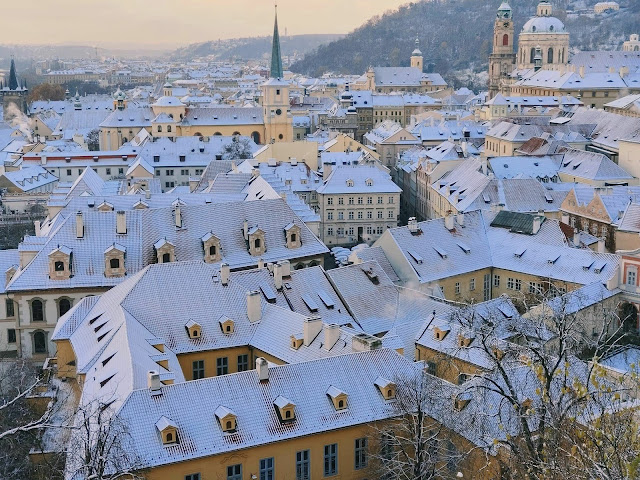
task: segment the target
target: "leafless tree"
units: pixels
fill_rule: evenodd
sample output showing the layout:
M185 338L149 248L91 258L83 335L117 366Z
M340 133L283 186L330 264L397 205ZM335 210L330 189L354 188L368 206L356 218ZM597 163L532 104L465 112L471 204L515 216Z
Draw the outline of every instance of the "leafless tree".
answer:
M497 422L502 432L493 440L508 455L498 455L504 475L511 478L543 479L586 478L612 479L635 478L640 450L637 419L633 408L638 394L637 375L614 376L597 362L618 347L620 324L617 314L618 306L602 301L594 303L592 299L581 299L578 293L554 297L551 292L536 299L537 307L531 308L531 295L521 300L526 312L522 318L508 319L498 311L479 314L477 305L461 309L451 315L451 323L476 332L472 345L463 348L475 348L492 361L493 370L469 382L469 386L489 404L500 406L487 414L489 421ZM590 309L579 308L590 303Z

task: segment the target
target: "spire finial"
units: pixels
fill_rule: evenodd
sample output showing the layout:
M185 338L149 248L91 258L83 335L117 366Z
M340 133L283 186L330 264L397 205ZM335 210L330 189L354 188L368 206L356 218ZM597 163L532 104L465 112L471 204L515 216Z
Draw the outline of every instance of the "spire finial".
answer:
M275 4L275 17L273 38L272 53L271 63L270 78L283 78L283 70L281 52L280 42L279 35L277 13L277 1Z

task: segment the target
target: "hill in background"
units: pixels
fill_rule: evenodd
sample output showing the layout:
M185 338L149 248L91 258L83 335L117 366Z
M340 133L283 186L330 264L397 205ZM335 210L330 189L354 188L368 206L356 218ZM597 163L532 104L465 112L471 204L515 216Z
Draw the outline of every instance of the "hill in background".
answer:
M494 19L501 0L489 2L474 0L432 0L408 4L391 13L374 17L353 32L341 39L319 47L291 66L291 71L316 76L328 71L345 74L363 74L369 66L408 66L416 37L420 39L420 46L425 58L425 71L441 73L453 86L469 86L475 88L486 88L486 72L491 46ZM619 12L603 15L577 14L593 7L595 0L566 1L553 1L554 14L564 22L571 35L571 47L580 50L616 50L630 33L640 33L640 0L619 0L621 8ZM535 12L537 2L529 0L512 0L516 33L520 31L523 25Z
M213 56L217 59L226 60L234 59L239 60L259 60L270 57L272 44L272 36L264 36L264 37L244 38L214 41L192 44L174 51L171 56L171 60L190 60L200 57ZM303 55L315 49L320 45L340 39L345 35L329 34L312 34L308 35L281 36L281 47L283 56Z

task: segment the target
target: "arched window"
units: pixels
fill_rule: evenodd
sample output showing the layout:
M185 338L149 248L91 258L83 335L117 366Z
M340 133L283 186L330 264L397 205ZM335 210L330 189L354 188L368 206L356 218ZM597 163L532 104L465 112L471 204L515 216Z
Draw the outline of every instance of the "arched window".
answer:
M110 259L110 268L115 269L121 268L120 267L120 260L117 258L114 258Z
M217 247L215 245L211 245L209 248L209 255L212 256L216 256L217 254Z
M291 417L291 411L289 410L288 409L285 413L285 417L286 419L290 419Z
M343 400L339 400L338 404L338 408L344 408L344 402Z
M222 136L222 133L218 132L216 132L215 131L214 136Z
M509 44L509 36L508 34L504 34L503 36L502 43L503 46L508 46Z
M534 63L535 57L535 48L532 47L530 53L530 63Z
M158 132L162 132L162 126L160 125L158 125L157 130Z
M290 237L291 241L290 239L291 242L295 242L297 241L297 237L295 233L292 233Z
M256 144L260 144L261 137L260 136L259 132L254 131L251 135L251 136L253 140Z
M46 336L43 331L37 331L33 333L33 347L34 353L47 353L47 345Z
M391 389L388 389L387 393L387 397L392 397L393 395L393 393Z
M31 302L32 321L36 322L40 322L44 321L44 308L43 303L40 299L36 299Z
M173 442L173 434L171 433L167 433L166 436L166 441L169 442Z
M232 136L240 136L241 134L240 132L236 131L234 132L233 132Z
M227 421L226 424L226 428L227 430L231 430L232 428L232 423L231 421Z
M169 263L170 261L170 254L168 253L164 253L162 256L162 263Z
M197 132L192 136L196 137L200 137L204 136L199 132Z
M59 300L58 304L59 316L61 317L71 309L71 304L70 300L66 298L63 298Z
M172 132L172 127L173 126L169 125L167 127L167 132L170 132L168 133Z
M261 239L258 238L254 240L254 248L257 249L261 248Z
M56 261L54 264L54 269L56 272L63 271L64 271L64 262L60 261Z
M550 47L548 50L547 63L552 64L553 62L553 48Z

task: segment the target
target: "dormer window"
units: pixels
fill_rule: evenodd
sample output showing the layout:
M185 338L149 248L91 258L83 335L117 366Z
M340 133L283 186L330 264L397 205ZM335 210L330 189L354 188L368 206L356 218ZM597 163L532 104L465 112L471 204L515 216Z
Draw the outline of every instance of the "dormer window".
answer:
M347 394L343 391L334 386L330 386L326 393L326 394L331 400L336 410L343 410L347 408Z
M274 406L279 417L281 422L285 423L287 422L291 422L295 420L295 404L284 396L280 395L274 400Z
M284 228L286 240L286 244L287 248L292 249L301 247L300 227L294 223L291 223Z
M433 328L434 333L434 338L439 341L441 341L446 337L450 330L450 328L448 327L440 327L437 326Z
M204 254L204 259L205 263L216 263L221 261L222 259L220 239L211 232L210 232L201 238L203 244Z
M96 208L100 211L105 212L112 211L114 210L114 206L111 204L107 202L103 202Z
M201 325L196 322L192 320L190 320L185 324L185 328L187 332L190 339L199 339L201 336Z
M371 178L367 178L365 182L366 186L373 186L373 180Z
M220 317L219 322L220 327L222 331L225 335L229 335L233 333L234 333L235 325L233 320L223 315L223 316Z
M163 445L167 446L174 445L178 443L178 436L177 425L168 418L163 415L155 424L156 428L160 433Z
M347 187L353 187L354 185L354 181L352 179L348 179L346 182Z
M156 257L158 263L169 263L175 261L175 246L165 238L164 238L153 244L156 251Z
M382 377L378 377L374 383L379 390L385 400L395 399L396 395L396 384Z
M237 415L230 409L221 405L214 411L215 415L224 433L234 433L237 429Z
M105 259L105 277L111 278L116 277L121 277L126 274L125 267L125 262L126 248L120 244L114 243L104 251Z
M59 246L49 254L49 275L50 279L59 280L66 280L72 277L72 250L65 246Z
M464 409L470 402L472 397L470 392L464 392L458 394L454 396L454 408L458 411L460 411Z
M249 253L253 256L261 256L266 252L265 237L265 232L258 227L253 227L248 230Z
M475 337L474 333L469 331L465 331L467 332L460 332L458 335L458 346L461 347L465 348L470 346L473 341Z
M303 334L294 334L296 335L291 335L290 339L291 341L291 346L294 350L298 350L303 344L304 338Z

